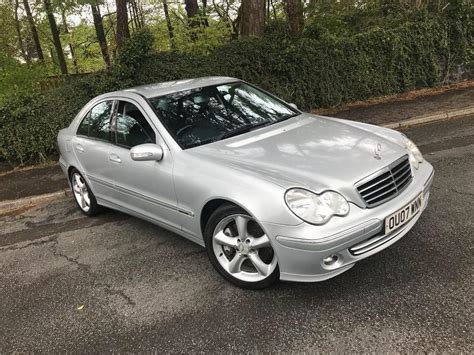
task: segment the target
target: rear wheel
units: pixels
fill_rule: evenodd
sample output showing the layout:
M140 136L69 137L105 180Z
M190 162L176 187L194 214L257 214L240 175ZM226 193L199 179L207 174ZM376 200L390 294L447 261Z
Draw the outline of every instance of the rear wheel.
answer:
M77 169L73 169L70 174L70 180L73 194L76 202L81 211L86 215L91 216L96 214L100 211L100 207L97 203L96 198L87 184L83 176L79 172Z
M268 237L255 219L239 207L232 205L224 205L216 210L211 216L206 226L205 233L205 241L209 258L216 270L228 280L238 286L253 289L259 289L267 287L276 281L279 277L277 258Z

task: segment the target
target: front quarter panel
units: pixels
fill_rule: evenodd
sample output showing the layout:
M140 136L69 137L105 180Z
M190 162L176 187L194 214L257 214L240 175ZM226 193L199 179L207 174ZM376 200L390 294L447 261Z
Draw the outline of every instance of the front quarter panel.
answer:
M183 217L182 227L184 231L202 238L200 219L201 212L206 203L214 199L223 199L235 203L243 208L259 221L277 222L283 225L298 225L303 222L290 212L284 202L284 195L285 189L260 177L249 172L248 174L225 165L216 164L204 158L183 151L176 154L174 176L179 208L190 212Z

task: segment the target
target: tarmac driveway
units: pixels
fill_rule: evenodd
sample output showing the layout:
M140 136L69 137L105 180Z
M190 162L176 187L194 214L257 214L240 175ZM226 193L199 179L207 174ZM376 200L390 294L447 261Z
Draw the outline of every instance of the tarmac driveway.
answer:
M347 272L327 282L309 284L282 283L263 291L241 290L225 282L212 268L203 249L184 239L146 222L111 211L94 218L88 218L79 213L71 197L0 220L0 352L25 351L74 351L83 352L155 350L180 352L201 351L221 352L226 351L378 351L473 351L472 252L474 229L474 116L463 119L420 127L407 132L421 147L427 159L435 165L436 174L429 207L411 232L387 250L363 261Z

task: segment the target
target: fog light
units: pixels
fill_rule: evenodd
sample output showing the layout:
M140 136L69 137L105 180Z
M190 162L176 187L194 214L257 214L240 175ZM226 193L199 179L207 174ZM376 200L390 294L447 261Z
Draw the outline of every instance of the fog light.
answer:
M324 264L329 266L335 264L338 260L338 256L335 254L328 256L323 259Z

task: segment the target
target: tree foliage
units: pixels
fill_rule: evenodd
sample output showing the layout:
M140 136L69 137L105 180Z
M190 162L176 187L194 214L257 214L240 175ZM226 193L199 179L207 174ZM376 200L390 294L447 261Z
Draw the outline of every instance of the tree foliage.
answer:
M209 75L234 76L254 83L305 109L337 105L345 102L437 85L461 78L460 73L474 70L474 48L473 9L468 0L436 1L375 0L369 1L343 0L339 1L319 0L305 2L302 27L295 32L289 28L288 12L281 1L266 1L264 35L238 38L240 2L230 0L207 2L206 10L193 15L197 23L191 25L183 2L169 7L166 20L162 0L142 9L145 21L130 26L131 37L124 42L120 51L116 50L116 17L111 8L107 10L106 3L99 3L111 66L107 69L92 18L73 19L70 15L82 11L90 11L91 0L70 3L51 1L69 67L74 68L66 44L72 44L75 50L77 69L81 75L58 76L58 65L49 31L48 21L39 3L31 3L34 19L45 55L44 61L37 61L27 17L20 18L25 49L31 53L32 63L26 63L16 40L15 16L10 3L0 4L0 130L0 159L15 164L24 164L43 160L54 154L57 131L68 124L84 104L93 97L102 93L141 84ZM68 34L63 30L64 20L57 14L66 11L70 28ZM169 21L172 25L172 38L169 29Z

